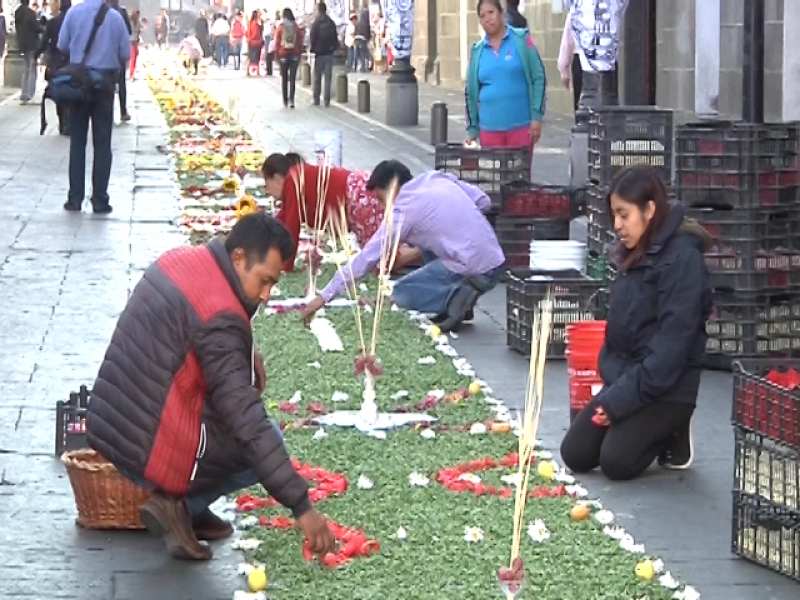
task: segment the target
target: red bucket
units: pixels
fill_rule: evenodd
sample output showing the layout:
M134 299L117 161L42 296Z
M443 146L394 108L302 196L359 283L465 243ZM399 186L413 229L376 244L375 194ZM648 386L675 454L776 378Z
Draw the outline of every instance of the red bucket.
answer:
M579 321L567 325L565 338L566 344L565 356L567 361L569 388L570 414L570 421L574 420L578 413L587 405L603 384L598 368L598 357L605 338L606 321Z

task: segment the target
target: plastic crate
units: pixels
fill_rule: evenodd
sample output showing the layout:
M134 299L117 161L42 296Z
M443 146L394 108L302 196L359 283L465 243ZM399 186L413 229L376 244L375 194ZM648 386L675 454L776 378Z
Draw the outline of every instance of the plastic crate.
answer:
M611 254L614 250L616 246L617 240L616 234L611 231L607 225L607 214L604 212L599 212L589 208L587 212L587 249L595 254L606 256Z
M764 499L746 494L733 492L732 538L732 553L754 563L786 576L796 581L800 581L800 513L779 507Z
M494 206L500 207L501 201L501 189L504 184L518 181L529 182L531 177L531 169L532 155L530 147L520 148L469 148L457 142L435 146L434 169L452 174L463 181L477 186L488 194Z
M762 208L796 204L800 180L800 125L796 123L760 124L721 121L685 124L676 128L676 184L682 201L691 206L746 208Z
M787 358L800 353L800 296L796 289L791 288L780 294L752 294L715 290L713 313L706 324L707 339L706 352L709 357L723 355L729 359L745 357L752 358L783 357Z
M616 274L616 269L605 254L599 254L587 249L586 268L586 273L587 277L610 284L614 281Z
M733 362L733 387L732 422L747 431L762 435L772 440L785 444L800 453L800 359L741 359ZM800 463L797 463L794 477L800 476ZM800 511L800 498L793 507ZM781 376L786 377L786 381L781 380Z
M70 393L69 400L56 402L55 455L59 457L65 452L89 447L86 438L86 414L90 397L90 390L83 384L78 391Z
M591 114L589 125L589 178L593 183L607 185L621 169L628 166L644 164L657 168L666 183L672 180L672 169L673 115L672 111L653 107L619 106L601 108Z
M501 194L502 200L502 215L512 217L524 217L544 219L560 219L571 220L577 213L577 207L575 201L576 190L567 186L559 186L525 182L513 182L502 186Z
M528 270L512 270L506 287L507 331L507 346L525 356L530 356L533 317L536 307L546 296L549 288L553 287L554 301L553 328L547 355L549 359L564 359L566 325L576 321L604 319L606 308L605 282L581 276L576 272L547 273Z
M534 240L569 240L569 220L559 219L541 219L518 217L498 216L496 222L495 229L498 239L506 257L505 267L527 268L530 263L530 243Z
M800 453L796 450L775 442L766 437L734 426L735 455L734 462L734 491L747 494L768 501L776 507L800 513Z

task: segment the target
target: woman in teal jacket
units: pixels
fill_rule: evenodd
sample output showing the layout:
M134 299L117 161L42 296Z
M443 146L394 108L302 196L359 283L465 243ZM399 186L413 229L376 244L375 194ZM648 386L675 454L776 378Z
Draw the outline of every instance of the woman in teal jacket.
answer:
M544 65L528 31L507 26L504 19L503 10L499 0L478 0L478 14L486 36L474 44L471 51L466 84L466 110L468 142L472 143L479 140L482 147L530 147L537 143L541 135L541 125L545 111L546 79Z

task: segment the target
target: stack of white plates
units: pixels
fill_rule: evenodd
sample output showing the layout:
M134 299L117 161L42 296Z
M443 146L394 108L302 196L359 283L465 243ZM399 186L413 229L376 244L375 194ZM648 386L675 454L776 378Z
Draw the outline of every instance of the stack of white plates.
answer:
M556 241L542 240L535 240L530 243L530 269L541 271L564 271L573 270L578 271L583 275L586 271L586 251L584 243L572 240L560 240Z

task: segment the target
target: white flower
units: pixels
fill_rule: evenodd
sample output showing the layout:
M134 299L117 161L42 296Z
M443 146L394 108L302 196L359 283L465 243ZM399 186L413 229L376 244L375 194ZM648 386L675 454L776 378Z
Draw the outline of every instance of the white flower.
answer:
M511 412L504 406L496 406L492 408L495 414L495 418L500 421L509 422L512 418Z
M233 595L233 600L268 600L265 591L252 592L248 592L240 590L236 590Z
M482 483L480 477L473 473L466 472L468 473L462 473L457 480L469 482L475 485Z
M358 477L357 486L361 489L371 489L375 486L372 481L363 474Z
M245 517L238 521L238 528L245 529L259 525L259 517L252 515Z
M607 525L614 521L614 514L608 510L604 509L600 510L594 514L595 519L602 525Z
M457 370L464 369L472 369L471 365L464 357L460 357L453 360L453 364Z
M423 365L429 365L434 364L436 363L436 359L434 357L429 355L430 356L423 357L418 359L418 364Z
M401 526L402 527L399 527L396 533L396 537L401 540L402 540L406 539L407 535L407 533L405 529Z
M271 290L270 295L273 296L278 297L282 296L282 292L279 288L275 287L274 286Z
M532 455L542 460L550 460L554 457L551 451L545 450L534 450Z
M349 394L339 391L334 391L331 398L332 402L338 403L339 402L346 402L349 398Z
M588 490L587 490L579 484L575 484L571 485L566 485L565 490L568 495L577 498L585 498L588 494Z
M616 526L605 526L603 530L605 534L613 539L617 540L621 540L627 534L623 527Z
M435 348L437 351L449 357L453 357L457 356L457 352L451 345L444 343L436 344Z
M369 290L368 286L364 283L363 282L359 284L359 289L364 292L368 292Z
M263 315L266 316L272 316L278 313L277 312L277 311L271 308L265 306L263 309Z
M318 361L314 361L307 364L307 366L313 368L317 369L321 369L322 365Z
M323 438L327 437L327 433L325 432L323 428L319 428L314 434L312 439L317 440L323 439Z
M435 345L448 344L449 346L449 340L446 334L441 334L434 338L433 339Z
M665 565L662 559L657 559L652 561L653 566L656 573L661 573L664 571Z
M437 389L435 390L430 390L427 395L433 398L438 401L442 399L445 395L445 391L443 390Z
M296 404L300 402L302 399L302 394L298 389L289 400L288 402L292 404Z
M504 405L502 401L490 396L485 396L484 398L484 402L489 405L496 406Z
M674 578L668 570L667 572L660 576L659 579L660 584L664 587L672 590L676 590L680 585L678 581L674 579Z
M569 484L575 484L575 477L569 474L562 468L554 474L554 479L560 483Z
M686 585L682 591L675 592L673 596L676 600L700 600L700 594L693 586Z
M521 474L519 472L513 473L515 474L501 476L501 481L506 484L512 486L516 486L520 485L521 478Z
M625 534L620 540L620 547L624 550L633 553L639 554L644 552L645 548L643 544L636 544L633 536L629 534Z
M469 368L463 368L461 369L457 369L457 374L464 377L472 377L475 375L475 371L473 369Z
M396 393L391 396L391 399L396 401L409 396L409 392L406 390L398 390Z
M246 539L242 538L243 539L238 539L233 542L233 548L237 550L248 551L252 551L256 549L261 545L262 541L260 540L250 538Z
M390 306L390 310L393 312L397 312L400 310L398 306L395 304L391 304Z
M487 433L487 426L483 423L475 423L471 426L469 434L474 435L479 435Z
M336 332L331 321L323 317L317 316L311 321L310 326L311 331L317 339L320 347L323 352L344 352L344 347L342 341Z
M365 304L362 308L363 312L368 313L368 314L373 312L372 308L369 304Z
M478 527L465 526L464 540L469 543L481 542L484 538L484 533L482 529Z
M241 575L247 576L255 568L253 565L246 563L240 563L238 567L238 574Z
M527 532L528 534L534 542L544 542L550 538L550 533L544 522L540 519L538 519L533 523L529 524Z
M372 429L367 432L367 435L374 438L382 440L386 440L387 439L387 435L385 431Z
M414 472L409 475L409 481L412 486L422 487L427 486L430 482L427 476L417 472Z
M422 430L421 429L420 436L421 437L425 439L433 439L437 436L434 430L430 428L426 428Z

